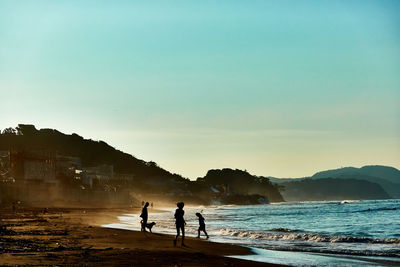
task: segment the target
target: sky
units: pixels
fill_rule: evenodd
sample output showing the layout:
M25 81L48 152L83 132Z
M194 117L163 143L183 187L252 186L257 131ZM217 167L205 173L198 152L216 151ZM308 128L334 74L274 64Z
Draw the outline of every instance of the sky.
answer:
M190 0L160 1L25 1L2 0L0 7L0 128L15 127L19 123L35 124L37 128L53 128L69 134L76 133L86 138L101 140L140 159L157 162L163 168L192 179L205 175L208 169L225 168L244 169L255 175L282 177L304 177L321 170L350 166L360 167L371 163L400 167L400 1L308 0L247 1L243 0L194 1Z

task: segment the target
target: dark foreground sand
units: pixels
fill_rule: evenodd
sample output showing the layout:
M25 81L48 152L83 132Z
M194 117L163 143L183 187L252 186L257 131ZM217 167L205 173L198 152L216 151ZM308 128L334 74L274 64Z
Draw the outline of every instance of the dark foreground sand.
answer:
M114 222L117 215L139 211L132 209L79 209L51 208L44 214L40 208L20 208L16 217L12 213L9 207L0 210L1 224L7 228L1 231L0 238L0 265L74 265L105 266L237 266L278 266L271 264L261 263L231 258L223 257L229 255L244 255L252 253L248 248L237 246L210 242L193 238L186 238L187 247L173 246L173 237L168 235L122 230L101 228L100 225Z

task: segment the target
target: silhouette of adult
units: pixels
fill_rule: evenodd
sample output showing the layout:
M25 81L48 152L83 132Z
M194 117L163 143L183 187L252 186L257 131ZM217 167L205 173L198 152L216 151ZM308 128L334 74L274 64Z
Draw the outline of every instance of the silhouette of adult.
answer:
M148 212L147 207L150 205L148 204L150 203L146 202L143 207L140 216L142 218L141 225L141 231L146 232L145 226L146 226L148 219Z
M178 202L177 205L178 209L176 209L174 217L175 217L175 221L177 233L176 237L174 241L174 246L176 246L178 237L179 237L180 233L181 230L182 234L182 246L185 246L184 242L185 232L185 227L186 223L184 219L184 209L183 211L184 203L182 202Z

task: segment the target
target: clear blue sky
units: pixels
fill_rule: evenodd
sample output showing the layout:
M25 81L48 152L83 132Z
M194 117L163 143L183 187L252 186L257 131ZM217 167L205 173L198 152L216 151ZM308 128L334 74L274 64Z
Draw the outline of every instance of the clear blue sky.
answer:
M319 170L351 165L380 164L400 167L400 1L365 0L265 1L239 1L231 0L196 1L0 1L0 8L0 129L21 123L33 123L39 128L55 128L67 133L75 132L87 138L102 140L141 159L156 161L162 167L190 178L202 177L208 169L228 167L245 169L255 174L281 177L310 175Z

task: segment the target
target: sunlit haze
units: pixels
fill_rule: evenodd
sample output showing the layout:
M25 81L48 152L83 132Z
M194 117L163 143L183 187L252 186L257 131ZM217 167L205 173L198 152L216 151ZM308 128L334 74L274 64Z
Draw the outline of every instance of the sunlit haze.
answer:
M154 161L169 171L193 179L206 174L207 170L226 167L244 169L255 175L283 177L299 177L311 175L317 171L345 166L386 165L400 168L400 1L247 1L184 1L89 1L0 1L0 79L1 105L0 128L15 127L19 123L33 124L38 128L52 128L69 134L76 133L86 138L105 141L112 146L146 161Z

